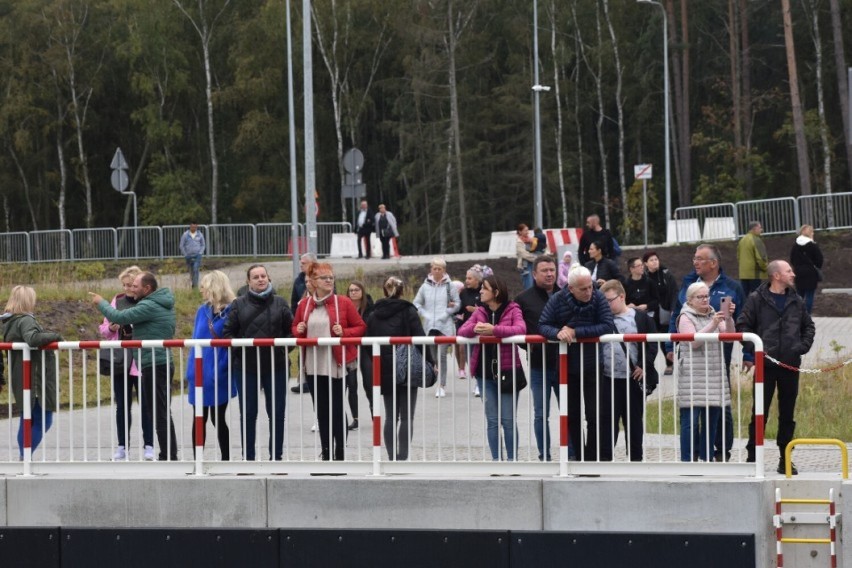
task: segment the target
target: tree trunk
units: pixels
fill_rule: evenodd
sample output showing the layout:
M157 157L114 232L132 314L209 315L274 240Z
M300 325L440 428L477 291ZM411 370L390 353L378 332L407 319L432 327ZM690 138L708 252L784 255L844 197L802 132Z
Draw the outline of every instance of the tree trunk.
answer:
M584 159L584 148L580 116L580 94L579 83L581 66L580 61L581 57L585 62L585 53L576 12L576 4L572 3L571 9L575 28L575 52L577 56L577 61L572 76L573 94L574 92L573 103L574 119L577 142L579 199L575 199L574 206L574 222L576 226L582 226L582 216L585 204L585 182Z
M741 69L740 38L739 33L740 27L738 19L739 15L738 5L739 0L728 0L728 27L730 79L732 107L733 153L735 165L735 175L738 182L743 185L745 175L744 168L742 118L743 114L741 106L742 96L741 97L742 80Z
M450 114L452 134L450 139L453 143L453 158L455 165L459 206L459 223L462 239L462 252L467 253L469 249L465 195L461 153L461 137L459 116L457 74L456 67L456 52L458 41L466 22L461 24L457 30L454 22L453 1L448 0L448 23L447 46L449 69L449 76ZM475 4L467 18L468 22L475 8Z
M616 74L616 91L615 98L617 110L618 136L618 160L619 182L623 211L623 221L629 217L629 210L627 194L625 166L625 152L624 111L623 113L624 102L622 94L623 74L623 67L621 63L616 35L610 18L608 0L602 0L604 12L612 45ZM630 235L629 223L623 223L624 229L623 239L629 243Z
M838 0L829 0L832 25L832 31L837 85L842 117L844 146L845 147L848 176L848 187L852 190L852 143L849 139L850 117L850 110L848 106L847 64L845 60L843 31L842 27L841 12Z
M810 4L812 17L812 35L815 51L815 66L820 138L822 147L823 159L823 183L824 193L832 194L832 182L831 175L832 155L828 132L828 126L825 114L825 109L823 75L823 53L819 23L819 1L811 0Z
M608 174L606 146L604 139L603 125L605 116L605 110L603 98L603 93L602 76L603 72L602 51L603 38L602 34L600 18L600 7L596 3L596 28L598 41L597 60L597 71L592 73L595 82L598 108L598 114L596 123L597 137L601 171L601 180L603 192L603 201L605 222L605 226L612 229L610 217L610 204Z
M560 88L560 65L557 46L557 30L556 5L555 0L551 0L549 13L549 17L551 30L551 48L553 63L553 78L557 117L556 125L554 130L558 176L559 190L562 208L562 227L568 227L568 213L566 193L565 188L563 154L562 150L563 130L562 107Z
M785 42L789 80L793 126L795 137L798 169L799 171L800 195L811 195L811 189L810 174L804 126L804 120L798 83L798 76L790 4L790 0L781 0Z
M741 61L740 70L742 84L741 91L741 126L743 135L744 153L746 158L745 169L745 186L747 195L753 196L753 167L750 159L752 146L753 124L753 114L751 90L751 65L750 42L748 28L748 0L739 0L740 48Z

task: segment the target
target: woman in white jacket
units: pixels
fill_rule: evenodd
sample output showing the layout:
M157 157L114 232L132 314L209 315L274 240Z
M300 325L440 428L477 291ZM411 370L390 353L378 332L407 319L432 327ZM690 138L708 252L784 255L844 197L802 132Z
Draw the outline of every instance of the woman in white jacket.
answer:
M435 257L430 264L430 273L419 290L413 302L423 320L423 327L427 334L432 336L441 335L451 336L455 335L455 327L452 316L460 309L460 299L457 289L452 285L451 280L446 273L446 262L441 258ZM444 397L447 374L447 345L435 345L430 347L432 355L438 366L440 381L435 397Z

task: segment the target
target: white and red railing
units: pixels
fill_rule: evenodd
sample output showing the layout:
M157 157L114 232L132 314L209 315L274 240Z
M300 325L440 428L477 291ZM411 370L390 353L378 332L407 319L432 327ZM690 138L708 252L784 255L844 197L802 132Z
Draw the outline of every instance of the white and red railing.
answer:
M663 342L703 342L721 350L724 343L752 342L755 348L754 396L756 403L756 463L746 463L742 442L751 418L751 406L737 397L732 403L739 446L727 463L680 462L677 429L677 369L672 384L661 385L647 408L656 410L658 427L650 432L647 409L643 419L644 461L629 462L617 450L613 462L589 461L581 454L569 461L568 393L569 365L567 344L559 344L559 398L550 402L554 417L558 414L558 461L540 462L533 430L534 412L529 387L513 397L518 409L512 414L518 431L513 462L492 462L488 446L483 405L471 390L472 381L454 378L455 358L450 356L436 364L449 367L447 398L435 398L433 387L406 394L416 399L409 456L405 461L388 458L383 447L383 428L386 415L381 396L380 347L391 345L455 345L468 351L478 343L502 343L517 348L545 342L540 336L518 336L507 338L401 337L295 339L287 338L270 339L58 342L45 348L57 353L55 367L57 399L65 402L54 410L54 427L46 433L38 452L33 450L31 397L45 398L31 389L31 359L43 354L22 343L0 344L0 350L21 352L23 363L22 445L19 450L15 434L19 420L10 399L3 403L5 419L0 420L0 473L38 473L87 471L92 468L121 472L158 470L200 474L207 473L279 472L420 473L447 475L514 473L557 475L614 473L655 475L688 474L752 475L763 478L763 343L754 334L687 334L609 335L582 342L658 344L662 353ZM257 386L257 462L244 461L242 451L247 441L239 418L246 410L235 397L226 412L232 461L220 461L215 432L205 438L201 403L191 407L184 396L192 387L197 402L203 398L200 348L243 350L248 347L304 347L342 345L362 346L371 348L373 415L370 422L365 391L359 391L360 425L366 426L350 433L343 462L319 462L320 447L312 397L289 391L293 380L301 382L303 373L290 368L304 369L304 349L295 350L294 361L276 362L272 349L259 349L256 357L272 357L271 365L282 365L287 382L271 386L286 389L284 449L281 461L265 459L270 424L263 412L264 395ZM136 354L156 348L170 348L169 363L174 366L173 395L164 410L177 426L178 461L146 462L142 459L141 418L136 404L133 433L127 428L129 461L122 463L111 461L116 438L115 401L108 377L98 377L97 356L101 350L123 349ZM229 365L227 376L219 380L240 381L245 385L245 367ZM186 365L195 365L196 383L185 388ZM196 430L196 447L189 442L186 425ZM518 352L525 368L529 368L529 349ZM93 401L84 388L97 380ZM666 431L662 425L669 410L673 425ZM187 361L187 349L196 347L194 361ZM728 380L723 369L718 369L718 381ZM657 362L645 361L662 369L661 356Z

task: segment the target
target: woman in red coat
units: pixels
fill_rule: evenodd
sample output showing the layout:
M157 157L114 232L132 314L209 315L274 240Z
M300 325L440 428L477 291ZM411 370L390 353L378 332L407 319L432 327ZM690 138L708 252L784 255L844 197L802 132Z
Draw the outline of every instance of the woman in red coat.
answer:
M343 460L346 440L344 397L344 381L348 374L357 372L357 346L319 346L306 348L303 358L306 378L313 387L322 448L321 459L327 461L332 455L334 460ZM334 277L331 265L327 263L314 263L309 269L307 276L313 283L316 291L299 303L292 326L293 337L301 338L346 337L362 337L367 327L348 296L334 294Z

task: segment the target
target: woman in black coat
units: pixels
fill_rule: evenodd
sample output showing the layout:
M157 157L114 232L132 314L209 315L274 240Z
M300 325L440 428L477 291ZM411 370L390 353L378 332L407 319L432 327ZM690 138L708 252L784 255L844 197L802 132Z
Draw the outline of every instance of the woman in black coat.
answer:
M419 389L409 384L396 385L394 371L394 346L387 345L380 348L381 374L381 393L385 409L384 438L390 460L407 460L409 445L413 433L414 413ZM411 302L402 299L404 284L401 279L391 276L383 284L384 298L377 301L368 319L366 336L376 337L399 336L426 336L416 308ZM429 350L425 350L427 361L432 361ZM420 357L412 348L411 357Z
M790 263L796 275L795 285L798 293L804 300L808 314L812 313L815 292L822 277L823 256L819 247L814 240L814 227L806 224L801 227L790 254Z
M364 283L358 280L352 280L348 286L347 294L361 317L366 322L373 308L374 304L372 297L367 293ZM369 403L371 415L373 414L372 386L372 369L371 348L363 345L360 350L360 358L359 367L361 372L363 387ZM346 385L349 405L353 420L346 428L351 431L359 429L359 420L357 375L347 376Z
M623 282L623 278L616 263L604 256L604 249L600 243L594 242L589 246L588 253L592 260L588 261L585 265L592 275L592 280L598 289L606 281L613 279Z

